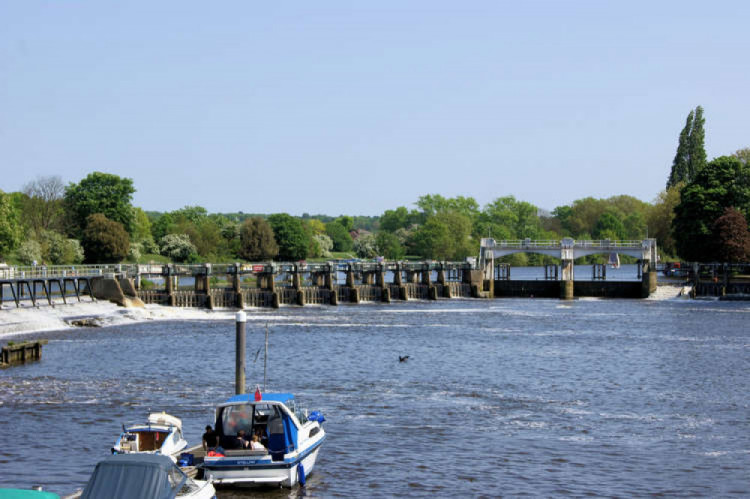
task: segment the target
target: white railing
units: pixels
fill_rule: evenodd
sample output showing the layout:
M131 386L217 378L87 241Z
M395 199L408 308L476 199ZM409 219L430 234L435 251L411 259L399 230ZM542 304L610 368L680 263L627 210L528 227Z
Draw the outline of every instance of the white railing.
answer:
M566 245L566 247L585 248L618 248L639 249L643 247L643 241L639 240L574 240L571 245ZM561 248L562 242L558 240L527 240L501 240L495 242L494 248L556 248Z

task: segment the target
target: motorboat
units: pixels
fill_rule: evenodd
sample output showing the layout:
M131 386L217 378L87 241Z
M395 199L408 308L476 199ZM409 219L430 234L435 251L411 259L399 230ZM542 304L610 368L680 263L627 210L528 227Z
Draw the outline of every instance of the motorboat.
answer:
M147 423L139 423L123 425L123 430L112 449L112 454L146 453L168 455L174 462L179 455L188 445L182 434L182 423L180 419L165 412L148 414Z
M203 462L204 476L215 484L244 486L263 485L292 487L299 483L304 485L306 478L313 470L318 453L325 438L322 422L326 420L319 411L309 413L297 406L294 396L289 393L261 393L259 389L253 394L235 395L217 406L215 413L215 430L219 436L220 448L207 453ZM257 436L261 447L255 449L244 444L243 435Z
M216 495L215 489L209 481L191 479L166 455L135 453L113 455L98 463L94 471L80 495L81 499L122 499L141 498L164 499L215 499Z

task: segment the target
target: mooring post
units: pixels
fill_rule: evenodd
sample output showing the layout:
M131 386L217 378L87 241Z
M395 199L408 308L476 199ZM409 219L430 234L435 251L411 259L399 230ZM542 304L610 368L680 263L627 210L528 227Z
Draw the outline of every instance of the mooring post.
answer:
M246 333L246 316L245 312L241 311L236 313L236 359L235 392L237 395L245 393L245 377Z

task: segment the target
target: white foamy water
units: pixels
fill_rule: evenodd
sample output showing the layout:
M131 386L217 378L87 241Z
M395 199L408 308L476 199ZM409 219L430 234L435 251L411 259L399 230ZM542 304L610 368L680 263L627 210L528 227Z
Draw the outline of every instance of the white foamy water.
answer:
M106 301L73 303L66 305L59 304L54 306L44 305L37 308L32 307L10 308L6 304L0 312L0 338L11 336L43 331L61 330L76 327L70 324L74 319L91 319L97 325L101 327L157 320L174 320L179 319L200 320L233 319L236 310L220 310L214 311L203 309L168 307L156 305L148 305L143 308L125 308Z

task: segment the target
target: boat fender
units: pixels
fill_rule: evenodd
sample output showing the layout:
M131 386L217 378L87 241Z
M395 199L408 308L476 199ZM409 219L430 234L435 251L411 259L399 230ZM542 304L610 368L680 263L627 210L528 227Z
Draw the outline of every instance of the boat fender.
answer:
M300 462L298 466L298 471L297 469L298 477L298 481L301 486L305 486L306 482L306 480L304 468L302 463Z
M310 413L308 417L308 421L316 421L320 423L322 423L326 420L320 411L314 411Z

